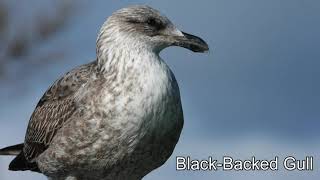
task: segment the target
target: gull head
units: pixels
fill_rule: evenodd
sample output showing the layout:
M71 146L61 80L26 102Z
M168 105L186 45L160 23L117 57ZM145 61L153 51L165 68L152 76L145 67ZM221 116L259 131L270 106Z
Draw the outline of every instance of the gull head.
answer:
M112 14L103 25L100 31L97 41L97 51L107 51L106 48L114 46L122 48L128 47L129 49L140 48L147 49L156 53L158 53L166 47L175 46L183 47L195 52L205 52L209 50L207 43L199 37L180 31L168 18L164 16L158 11L148 6L142 5L138 5L134 6L130 6L119 10Z

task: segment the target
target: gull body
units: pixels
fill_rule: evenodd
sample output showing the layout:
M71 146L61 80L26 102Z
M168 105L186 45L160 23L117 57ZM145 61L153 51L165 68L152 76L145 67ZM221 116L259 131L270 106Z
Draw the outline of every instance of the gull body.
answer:
M66 74L52 85L40 100L30 120L24 143L0 150L0 154L9 154L18 156L10 163L9 170L29 170L42 173L52 180L62 180L66 179L81 180L113 180L122 179L134 180L143 178L148 173L164 164L171 155L178 140L183 126L183 115L178 84L171 70L158 54L161 50L171 45L181 46L199 52L208 50L206 43L199 38L179 31L166 17L161 15L158 11L147 6L132 6L116 11L103 25L97 38L97 56L96 60L88 64L75 68Z

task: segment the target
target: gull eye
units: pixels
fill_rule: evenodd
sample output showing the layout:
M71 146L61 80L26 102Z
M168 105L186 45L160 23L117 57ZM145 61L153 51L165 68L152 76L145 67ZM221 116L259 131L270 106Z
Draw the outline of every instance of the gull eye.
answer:
M146 23L148 24L148 26L152 27L156 30L159 30L164 28L164 26L161 21L158 20L154 18L149 18Z
M153 18L150 18L147 20L147 24L151 26L157 26L158 25L157 21Z

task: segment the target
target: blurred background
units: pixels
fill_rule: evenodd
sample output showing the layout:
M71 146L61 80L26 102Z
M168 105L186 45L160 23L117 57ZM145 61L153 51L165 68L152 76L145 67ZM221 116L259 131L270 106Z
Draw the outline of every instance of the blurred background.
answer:
M178 179L207 179L250 180L256 179L265 180L269 179L282 180L312 180L320 178L320 145L319 141L320 111L320 1L284 0L222 0L176 1L166 0L158 1L94 0L90 1L40 0L18 1L0 0L0 147L16 144L23 141L29 118L42 94L55 80L73 67L89 62L95 58L95 40L100 27L107 17L117 9L133 4L147 4L159 10L166 15L182 30L199 36L206 40L212 49L209 54L196 54L184 49L174 47L164 50L161 54L175 74L180 86L185 118L185 124L181 138L172 156L165 165L143 178L149 180ZM304 172L279 170L275 172L269 171L230 172L218 171L175 171L175 156L188 156L204 160L209 156L219 159L224 155L245 159L254 155L259 159L267 159L276 156L284 157L290 155L303 159L307 155L315 156L314 171ZM0 180L37 180L46 179L42 175L29 172L10 172L6 170L13 157L0 157Z

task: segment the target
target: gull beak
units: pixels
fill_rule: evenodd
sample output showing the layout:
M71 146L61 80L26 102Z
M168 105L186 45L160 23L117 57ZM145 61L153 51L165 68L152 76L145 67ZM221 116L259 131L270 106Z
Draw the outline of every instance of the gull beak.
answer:
M194 52L201 52L199 53L207 52L209 49L208 44L203 40L199 37L183 32L181 32L179 36L174 36L174 40L173 44L174 46L178 46L183 47L190 50Z

